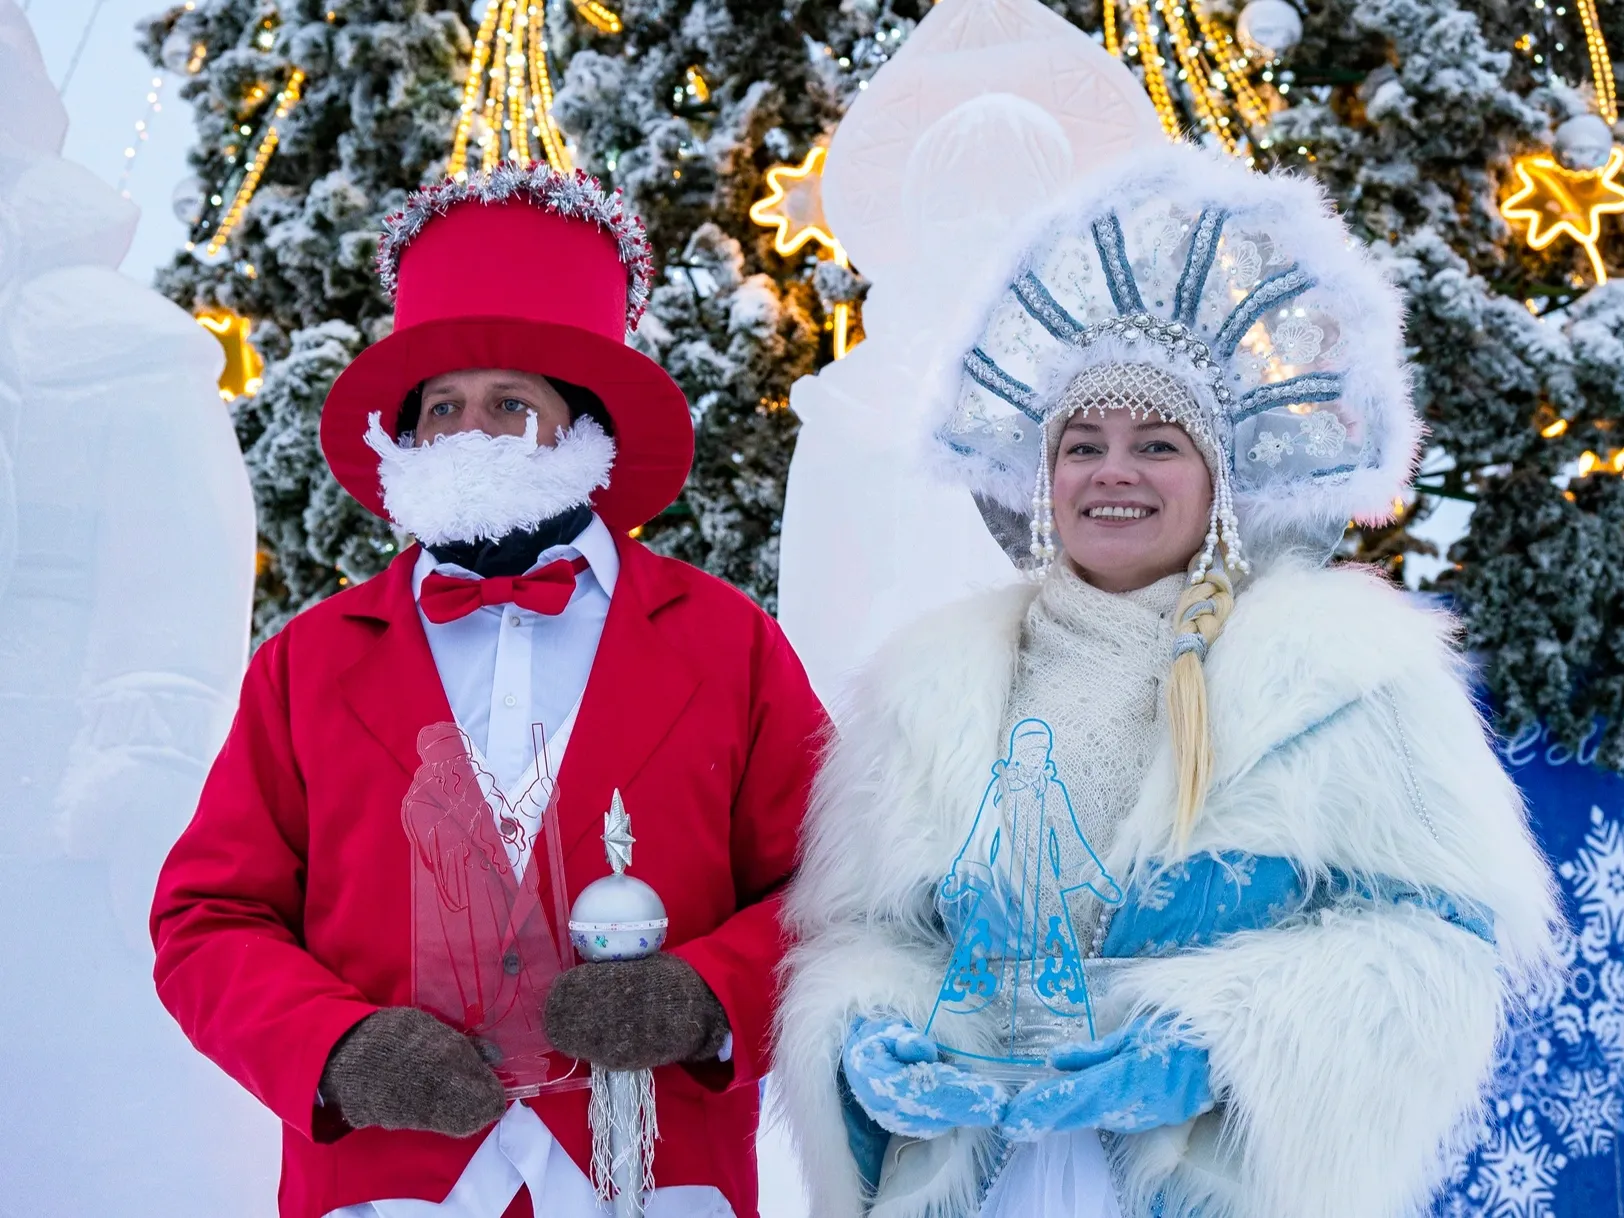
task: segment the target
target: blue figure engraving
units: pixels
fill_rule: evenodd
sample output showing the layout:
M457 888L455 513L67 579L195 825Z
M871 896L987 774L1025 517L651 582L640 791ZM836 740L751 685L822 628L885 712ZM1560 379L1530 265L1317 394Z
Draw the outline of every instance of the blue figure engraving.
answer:
M1053 760L1054 730L1042 719L1023 719L1012 728L1006 756L994 764L972 827L938 893L944 921L955 942L928 1031L949 1054L1020 1067L1040 1066L1055 1044L1094 1038L1092 1010L1084 973L1084 954L1073 920L1073 906L1088 893L1105 905L1119 905L1123 893L1085 837ZM990 1019L1008 1034L998 1055L970 1051L965 1043L981 1043L983 1037L960 1036L957 1019L982 1012L978 1027Z

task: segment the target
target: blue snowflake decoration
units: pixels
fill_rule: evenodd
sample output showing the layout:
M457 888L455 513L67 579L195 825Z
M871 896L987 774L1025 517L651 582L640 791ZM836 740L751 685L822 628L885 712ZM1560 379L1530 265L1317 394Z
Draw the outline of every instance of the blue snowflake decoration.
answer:
M1527 995L1528 1012L1501 1049L1490 1114L1469 1151L1455 1163L1447 1187L1433 1209L1437 1218L1624 1218L1620 1129L1624 1124L1624 777L1595 767L1593 742L1575 752L1549 742L1543 731L1533 730L1503 746L1503 760L1528 799L1534 830L1561 879L1570 931L1563 944L1568 973L1561 989Z

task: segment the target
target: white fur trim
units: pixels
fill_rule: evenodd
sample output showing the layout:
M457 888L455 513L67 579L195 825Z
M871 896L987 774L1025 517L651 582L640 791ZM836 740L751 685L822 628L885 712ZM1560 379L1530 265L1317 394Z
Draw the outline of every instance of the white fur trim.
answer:
M1214 1086L1226 1105L1216 1153L1196 1171L1184 1171L1183 1154L1171 1171L1155 1140L1119 1139L1126 1215L1144 1214L1152 1197L1166 1189L1166 1218L1199 1214L1206 1218L1383 1218L1423 1211L1445 1171L1445 1154L1477 1116L1502 1024L1503 991L1493 948L1428 913L1404 906L1328 913L1309 925L1235 936L1215 949L1134 963L1117 980L1113 1000L1144 1009L1175 1012L1187 1036L1209 1050Z
M541 522L587 502L595 491L608 486L615 453L614 441L587 415L558 430L555 447L537 444L537 415L531 410L522 436L492 436L476 430L444 435L423 446L414 446L410 434L397 441L382 428L380 412L369 414L366 442L379 456L384 506L392 521L427 545L505 536L508 532L533 528Z
M1514 982L1548 973L1554 965L1555 886L1463 684L1448 616L1421 610L1369 572L1280 565L1245 584L1206 665L1217 765L1216 784L1191 849L1245 849L1440 888L1494 910L1497 949L1421 911L1399 907L1333 913L1320 921L1237 937L1206 951L1128 966L1103 1018L1130 1005L1171 1009L1209 1050L1229 1107L1229 1145L1212 1121L1120 1139L1119 1161L1134 1189L1208 1200L1210 1218L1385 1218L1402 1214L1436 1182L1440 1149L1475 1112ZM850 1015L881 1005L918 1021L933 1007L946 946L932 926L933 896L973 815L997 748L1023 621L1035 589L1026 584L947 607L889 643L854 686L844 732L819 778L786 914L798 937L779 1018L777 1075L820 1218L856 1218L862 1199L835 1092L834 1068ZM934 1141L906 1198L881 1186L886 1218L925 1218L952 1212L979 1166L974 1141ZM1167 848L1175 800L1170 742L1162 726L1156 761L1106 863L1115 875Z
M862 1211L862 1187L849 1151L834 1081L844 1035L853 1015L877 1010L898 1012L922 1028L935 1003L948 948L932 927L930 897L960 846L963 793L981 785L998 743L1007 684L1023 618L1037 587L1023 583L936 611L881 649L850 695L841 738L819 775L803 833L801 871L787 898L786 917L801 941L786 960L787 989L780 1007L774 1066L782 1101L811 1192L811 1212L823 1218L856 1218ZM941 1218L973 1211L984 1139L961 1131L926 1147L893 1139L900 1176L883 1189L886 1218ZM913 747L905 761L888 750L905 740ZM1001 691L994 699L977 696L994 686ZM921 666L925 653L939 662Z

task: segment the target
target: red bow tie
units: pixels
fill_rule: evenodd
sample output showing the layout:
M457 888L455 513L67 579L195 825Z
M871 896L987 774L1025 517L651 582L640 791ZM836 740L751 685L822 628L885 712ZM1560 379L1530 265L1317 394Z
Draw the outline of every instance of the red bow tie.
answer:
M444 624L464 617L483 606L515 605L538 614L555 616L563 612L572 597L578 575L589 567L586 557L571 560L560 559L521 576L496 576L484 578L461 578L431 572L423 581L418 597L422 610L431 623Z

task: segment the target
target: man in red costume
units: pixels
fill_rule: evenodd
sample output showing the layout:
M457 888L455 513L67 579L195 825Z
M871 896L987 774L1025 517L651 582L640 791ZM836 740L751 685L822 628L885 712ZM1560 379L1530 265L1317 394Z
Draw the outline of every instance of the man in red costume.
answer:
M161 874L152 920L159 996L193 1042L284 1121L283 1218L580 1218L603 1213L586 1170L591 1157L585 1061L620 1070L654 1069L659 1131L649 1218L754 1218L754 1139L781 943L777 894L790 872L825 718L776 623L735 590L628 538L678 496L693 457L692 423L682 393L659 367L623 342L646 301L652 264L642 228L588 176L509 167L418 193L388 225L379 268L396 301L396 329L344 371L323 408L322 447L337 480L363 504L417 539L385 572L302 613L255 653L235 723L188 827ZM634 874L658 891L670 919L666 950L642 960L572 966L559 924L578 891L606 873L604 814L619 789L637 837Z

